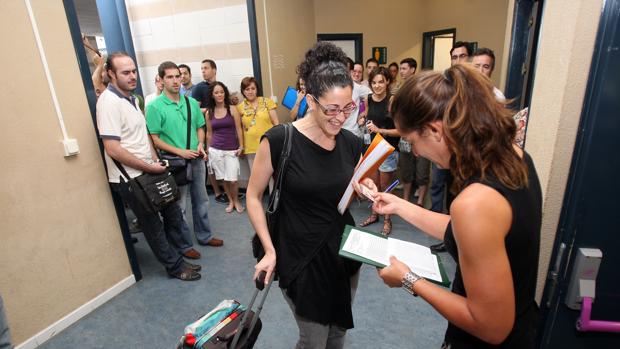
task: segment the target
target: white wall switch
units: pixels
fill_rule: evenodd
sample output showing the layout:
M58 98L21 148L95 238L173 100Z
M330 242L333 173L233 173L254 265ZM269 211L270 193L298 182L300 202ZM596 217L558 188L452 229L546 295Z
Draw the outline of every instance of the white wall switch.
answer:
M77 139L67 139L62 141L64 147L65 157L71 156L79 154L79 147Z

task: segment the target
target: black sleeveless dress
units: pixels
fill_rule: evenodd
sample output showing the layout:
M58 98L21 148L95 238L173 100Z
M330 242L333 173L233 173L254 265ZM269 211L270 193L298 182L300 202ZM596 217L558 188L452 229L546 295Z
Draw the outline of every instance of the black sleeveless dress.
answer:
M524 349L535 348L536 330L538 326L539 310L535 300L536 281L538 269L542 204L542 197L540 183L532 160L528 153L524 153L524 160L528 168L529 186L515 190L507 188L498 181L493 179L486 181L473 180L469 183L481 183L494 189L504 196L511 206L513 218L510 229L505 239L505 245L512 274L516 309L514 327L504 342L499 345L492 345L481 340L450 323L445 334L445 344L450 344L449 349L474 348L515 348ZM444 238L447 251L458 262L458 250L452 229L449 223ZM460 267L457 265L452 291L458 295L467 296L463 282Z

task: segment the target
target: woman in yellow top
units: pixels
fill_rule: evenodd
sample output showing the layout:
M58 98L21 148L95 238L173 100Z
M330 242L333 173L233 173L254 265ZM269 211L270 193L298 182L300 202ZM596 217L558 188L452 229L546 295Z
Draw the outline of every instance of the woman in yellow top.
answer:
M258 92L257 83L254 77L245 77L241 82L240 90L244 98L243 102L238 104L237 108L241 116L244 141L244 153L247 159L250 170L251 171L257 149L261 138L267 130L274 126L279 124L278 118L275 110L277 106L271 99L260 96Z

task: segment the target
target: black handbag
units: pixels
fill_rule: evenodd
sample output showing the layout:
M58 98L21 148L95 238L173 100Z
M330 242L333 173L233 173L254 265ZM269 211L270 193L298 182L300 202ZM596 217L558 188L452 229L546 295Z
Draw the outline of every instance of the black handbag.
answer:
M168 167L173 175L177 186L183 186L189 184L193 180L193 176L191 160L186 159L174 154L169 153L162 151L160 157L168 161ZM187 128L186 149L190 149L191 131L191 109L188 97L184 96L186 102L187 112Z
M270 196L268 206L265 214L268 228L273 245L277 246L278 235L277 234L277 224L279 212L279 203L281 195L282 185L287 163L291 152L294 127L292 124L283 124L285 135L283 145L277 170L274 174L274 181L275 179L273 190ZM256 232L252 240L252 247L253 255L259 262L265 254L264 249Z
M118 161L113 159L114 162L125 178L120 177L121 182L126 184L129 190L134 196L138 204L144 212L155 213L160 211L180 198L180 193L178 188L171 173L167 171L159 174L144 173L134 178L130 178L124 167Z

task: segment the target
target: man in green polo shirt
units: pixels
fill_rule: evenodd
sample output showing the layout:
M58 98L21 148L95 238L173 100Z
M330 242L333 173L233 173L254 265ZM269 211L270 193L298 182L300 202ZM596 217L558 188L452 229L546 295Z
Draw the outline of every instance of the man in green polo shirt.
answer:
M212 237L208 216L207 206L208 198L205 185L206 168L204 163L208 156L204 149L205 132L204 130L205 120L198 104L193 98L186 99L180 95L181 77L180 70L175 63L167 61L162 63L158 68L158 73L163 82L164 88L162 94L148 105L146 114L147 124L156 147L163 151L180 156L191 161L193 180L189 184L180 187L181 195L180 204L184 213L186 209L186 198L189 190L192 203L192 212L195 236L199 244L218 247L223 245L223 240ZM188 106L186 101L189 101L189 106L191 113L190 148L186 149L187 138ZM190 233L187 228L183 235L188 240L185 249L193 245Z

